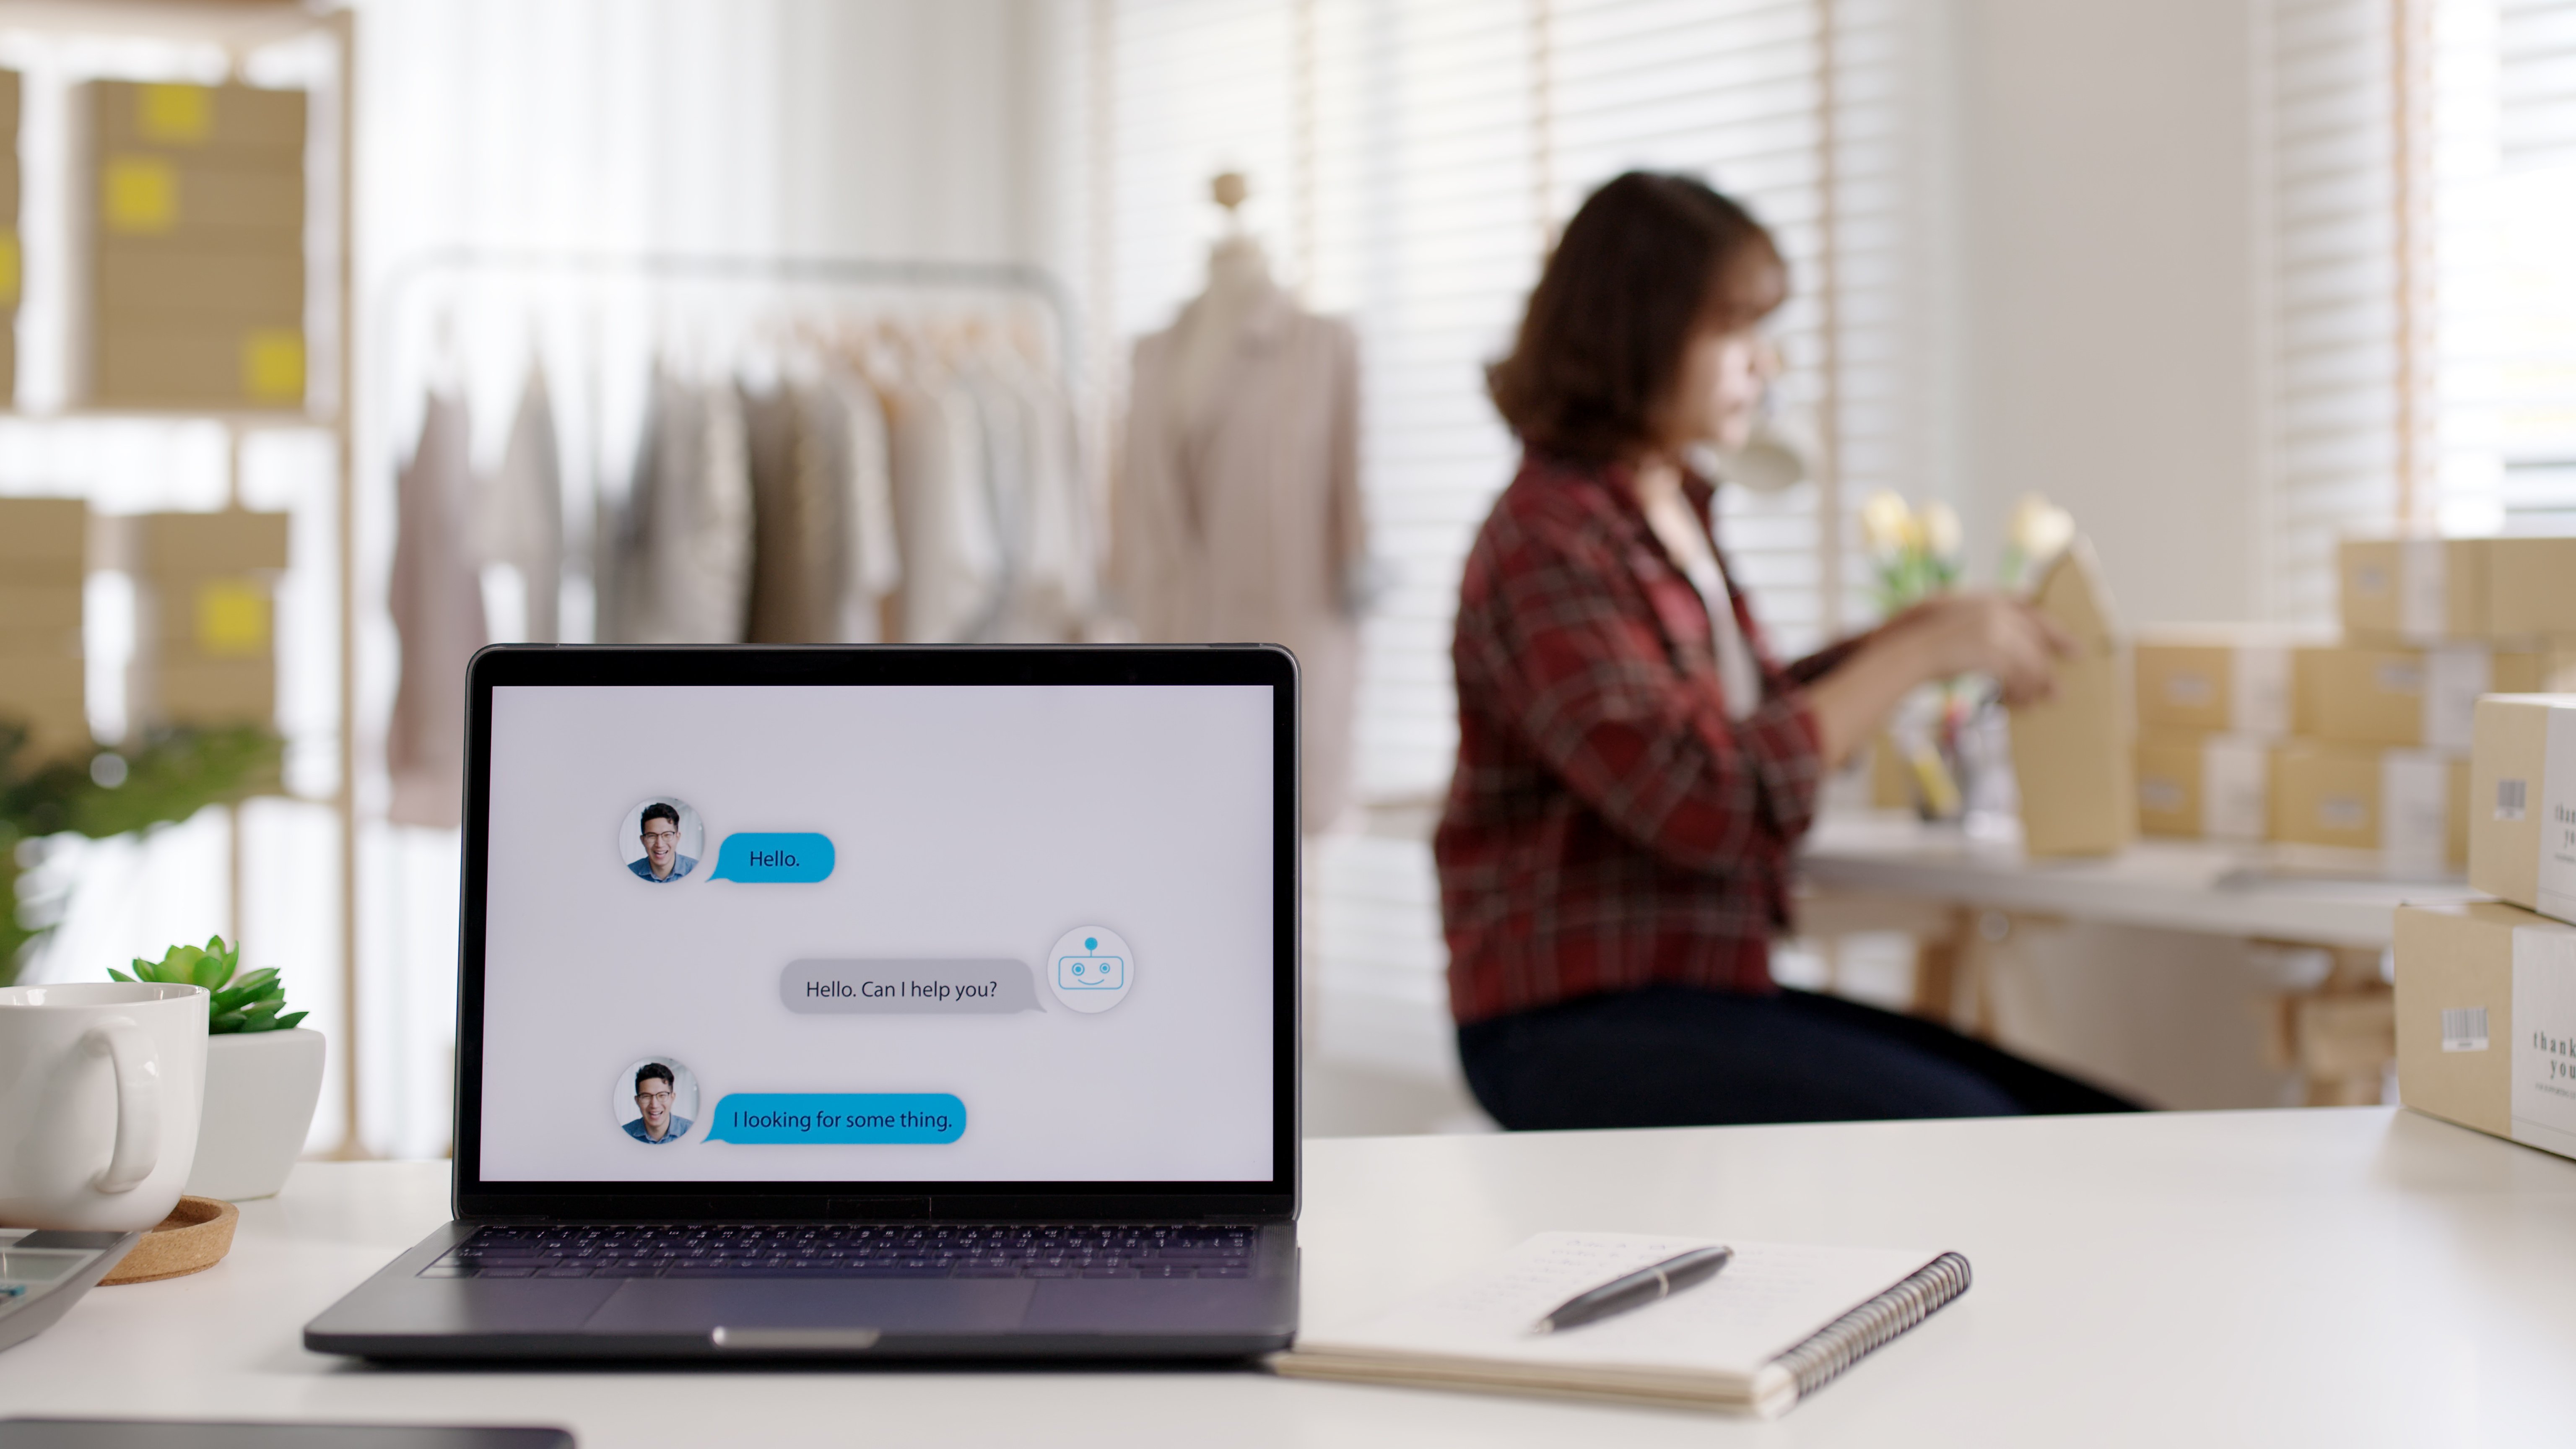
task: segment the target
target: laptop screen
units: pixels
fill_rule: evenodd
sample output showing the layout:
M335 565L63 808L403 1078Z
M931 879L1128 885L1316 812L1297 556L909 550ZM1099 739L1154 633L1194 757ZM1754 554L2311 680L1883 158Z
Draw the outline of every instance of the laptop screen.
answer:
M471 1093L482 1183L1269 1183L1278 1171L1277 690L1266 684L499 683L491 686L482 883L479 1091Z

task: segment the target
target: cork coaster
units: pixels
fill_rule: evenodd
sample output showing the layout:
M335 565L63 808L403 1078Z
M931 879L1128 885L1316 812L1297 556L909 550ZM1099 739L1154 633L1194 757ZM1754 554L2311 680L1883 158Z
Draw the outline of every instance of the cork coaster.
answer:
M196 1273L214 1265L226 1255L232 1243L240 1211L232 1203L192 1196L182 1197L171 1213L136 1245L100 1283L104 1286L148 1282Z

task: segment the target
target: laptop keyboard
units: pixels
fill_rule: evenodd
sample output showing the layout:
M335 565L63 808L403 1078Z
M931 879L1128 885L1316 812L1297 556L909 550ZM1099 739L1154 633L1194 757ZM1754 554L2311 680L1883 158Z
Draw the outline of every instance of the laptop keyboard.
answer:
M1007 1278L1241 1279L1253 1276L1261 1230L1248 1226L941 1226L841 1225L518 1227L482 1227L417 1274L429 1278Z

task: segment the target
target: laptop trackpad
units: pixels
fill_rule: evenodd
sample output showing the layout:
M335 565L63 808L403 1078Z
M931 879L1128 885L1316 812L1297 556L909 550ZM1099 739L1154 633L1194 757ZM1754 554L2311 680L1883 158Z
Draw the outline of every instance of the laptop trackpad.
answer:
M1002 1332L1020 1325L1037 1284L1025 1279L868 1280L803 1281L771 1279L641 1279L627 1281L590 1316L584 1327L593 1332L702 1335L720 1326L733 1329L874 1329L886 1334Z

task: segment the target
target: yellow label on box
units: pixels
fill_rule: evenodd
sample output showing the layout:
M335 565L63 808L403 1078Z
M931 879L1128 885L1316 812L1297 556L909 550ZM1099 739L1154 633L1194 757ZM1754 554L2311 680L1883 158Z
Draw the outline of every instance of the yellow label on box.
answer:
M177 224L179 209L179 181L175 167L156 157L127 155L108 158L103 170L101 196L104 222L111 231L131 235L156 235L170 232Z
M267 327L246 332L242 345L242 383L245 396L260 402L301 402L306 389L304 338L300 331Z
M22 268L19 234L15 227L0 227L0 307L14 308L20 300Z
M136 130L143 138L158 142L188 145L202 145L211 134L213 123L213 91L209 87L184 84L147 84L136 87Z
M196 640L199 649L210 656L225 657L262 655L268 651L271 631L270 600L264 590L246 581L225 579L208 582L198 589L195 608Z

